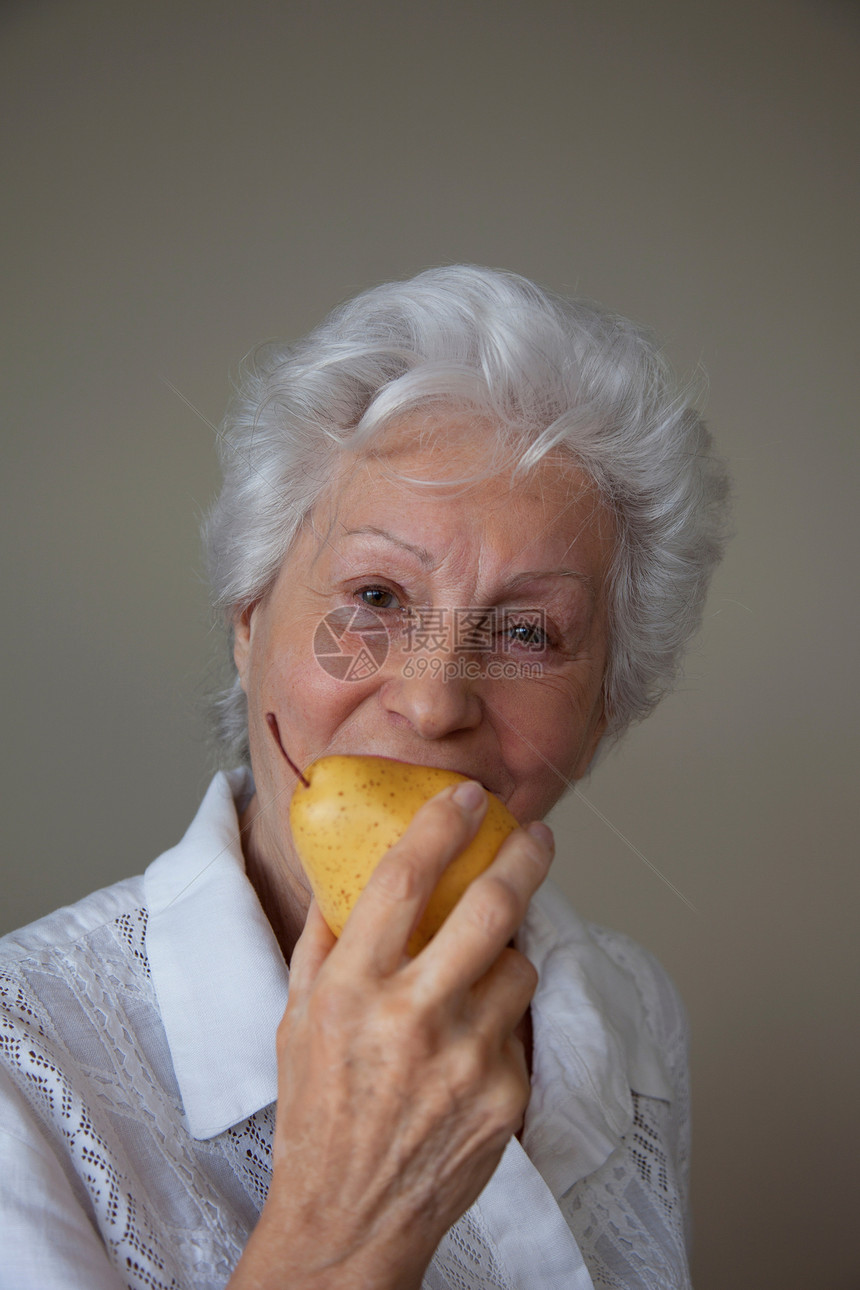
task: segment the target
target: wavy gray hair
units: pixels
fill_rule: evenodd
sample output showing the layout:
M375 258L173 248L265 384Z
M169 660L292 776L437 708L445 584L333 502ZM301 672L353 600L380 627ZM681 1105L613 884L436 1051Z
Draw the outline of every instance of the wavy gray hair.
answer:
M618 536L609 591L610 650L604 686L610 739L648 714L677 678L683 649L700 623L708 580L721 554L726 528L727 476L689 390L679 386L654 340L638 326L585 300L560 298L513 274L472 266L452 266L368 290L337 310L297 345L268 344L245 363L218 442L225 484L205 524L204 537L215 608L229 628L234 616L263 596L273 582L298 529L329 479L338 452L363 448L396 419L436 402L486 418L497 430L497 444L516 451L519 472L524 475L552 450L567 449L594 480L615 517ZM225 760L248 760L247 706L236 676L217 704L219 735Z

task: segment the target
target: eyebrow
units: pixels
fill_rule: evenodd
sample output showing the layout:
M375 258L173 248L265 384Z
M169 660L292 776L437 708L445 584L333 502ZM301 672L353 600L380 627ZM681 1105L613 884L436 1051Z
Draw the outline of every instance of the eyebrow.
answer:
M372 536L379 537L413 554L424 567L431 568L435 562L434 558L426 548L412 544L386 530L370 525L346 531L345 536ZM577 570L564 568L539 571L525 571L511 580L509 585L512 590L524 583L540 579L553 578L572 578L582 583L593 596L594 584L592 577Z
M410 543L386 530L371 525L347 531L345 536L374 536L379 537L413 554L424 567L431 568L435 562L434 558L427 549Z
M511 580L510 586L513 590L525 583L539 580L565 578L574 579L585 588L593 601L595 594L595 586L593 577L578 570L570 569L552 569L541 571L528 571L518 575Z

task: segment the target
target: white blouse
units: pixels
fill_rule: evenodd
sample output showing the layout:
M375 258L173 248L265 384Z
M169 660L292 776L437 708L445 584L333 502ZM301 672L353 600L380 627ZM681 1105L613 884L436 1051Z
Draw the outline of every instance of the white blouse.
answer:
M217 774L185 838L139 877L115 884L0 941L0 1287L7 1290L212 1290L225 1286L257 1219L269 1186L276 1083L275 1033L288 997L288 970L243 866L236 815L253 787L246 771ZM676 992L656 960L626 938L582 922L548 883L534 900L517 942L541 976L532 1008L534 1039L532 1094L520 1143L512 1138L495 1174L474 1205L444 1237L424 1278L424 1290L589 1290L595 1287L672 1290L689 1287L686 1240L689 1121L685 1019Z

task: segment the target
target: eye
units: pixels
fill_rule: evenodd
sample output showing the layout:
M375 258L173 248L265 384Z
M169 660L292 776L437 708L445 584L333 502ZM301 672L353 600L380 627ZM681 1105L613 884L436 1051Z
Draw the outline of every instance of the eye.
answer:
M388 588L380 586L366 586L358 589L355 594L365 606L378 610L385 610L398 608L399 604L395 595Z
M548 643L548 637L546 632L538 623L524 621L523 622L507 623L506 628L507 639L513 644L533 650L544 649Z

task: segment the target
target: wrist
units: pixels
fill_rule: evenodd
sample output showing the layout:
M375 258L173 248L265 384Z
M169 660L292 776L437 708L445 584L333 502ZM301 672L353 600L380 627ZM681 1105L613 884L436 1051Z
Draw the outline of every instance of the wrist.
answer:
M432 1253L423 1261L406 1234L396 1242L373 1240L368 1233L361 1239L351 1239L347 1232L337 1233L337 1220L324 1227L319 1221L309 1224L297 1221L295 1214L285 1215L282 1206L267 1202L226 1290L365 1290L369 1285L375 1290L420 1290L425 1267Z

